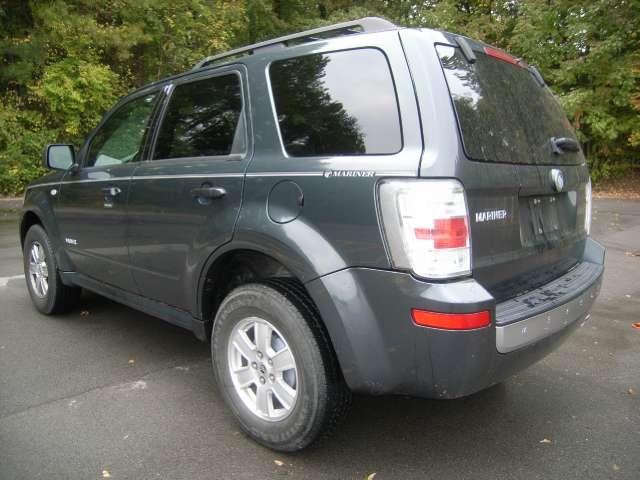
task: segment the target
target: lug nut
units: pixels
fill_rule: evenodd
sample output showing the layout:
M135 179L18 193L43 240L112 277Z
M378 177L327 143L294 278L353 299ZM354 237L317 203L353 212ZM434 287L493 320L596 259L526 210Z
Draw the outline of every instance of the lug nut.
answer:
M256 362L252 362L251 366L253 367L251 368L257 369L257 364Z
M263 356L262 352L258 351L257 354L258 358L260 358L260 360Z
M261 376L260 379L260 383L263 384L265 383L265 378Z
M269 375L269 380L272 382L274 382L275 378L274 375L270 374L272 375Z
M268 359L268 364L270 365L274 364L273 363L272 359Z

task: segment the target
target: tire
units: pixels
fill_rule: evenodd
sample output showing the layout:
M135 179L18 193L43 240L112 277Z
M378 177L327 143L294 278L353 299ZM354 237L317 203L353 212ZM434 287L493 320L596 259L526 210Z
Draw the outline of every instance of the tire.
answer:
M211 342L212 358L218 386L224 399L244 431L256 441L274 450L286 452L302 450L316 440L327 437L344 417L350 404L351 394L344 382L331 345L314 306L300 285L287 279L276 279L257 284L247 284L234 289L223 301L215 318ZM234 345L239 343L238 332L245 332L250 347L243 355ZM261 350L259 345L265 345L256 329L263 331L267 322L273 328L269 337L269 345ZM288 348L293 358L294 369L279 371L277 366L291 363L283 360ZM258 403L259 394L265 390L272 392L266 394L266 409L263 402ZM231 367L248 376L236 377L231 373ZM252 384L244 388L239 386L247 377Z
M46 231L39 225L32 225L25 236L23 252L23 263L27 287L32 301L37 310L42 313L48 315L56 314L65 312L77 305L81 291L80 288L67 286L62 283L58 269L54 251ZM44 286L38 280L39 274L46 278ZM34 258L34 251L39 251L38 256Z

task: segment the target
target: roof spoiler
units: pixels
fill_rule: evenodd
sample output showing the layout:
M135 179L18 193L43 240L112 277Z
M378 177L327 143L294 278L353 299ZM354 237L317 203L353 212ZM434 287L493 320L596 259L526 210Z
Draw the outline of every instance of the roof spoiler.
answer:
M464 37L456 36L455 39L456 42L460 48L464 56L468 63L476 63L477 58L471 47L467 41Z

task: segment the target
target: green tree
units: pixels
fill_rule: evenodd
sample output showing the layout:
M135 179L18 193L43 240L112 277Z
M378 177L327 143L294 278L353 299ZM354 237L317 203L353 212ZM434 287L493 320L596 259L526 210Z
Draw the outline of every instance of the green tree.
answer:
M623 173L636 163L640 152L640 0L629 0L201 0L0 0L0 193L19 193L27 182L40 174L40 151L46 143L58 141L78 144L120 95L146 83L190 68L201 58L234 47L291 32L368 15L382 15L402 25L438 28L465 34L506 49L539 68L553 91L557 94L582 141L595 178Z

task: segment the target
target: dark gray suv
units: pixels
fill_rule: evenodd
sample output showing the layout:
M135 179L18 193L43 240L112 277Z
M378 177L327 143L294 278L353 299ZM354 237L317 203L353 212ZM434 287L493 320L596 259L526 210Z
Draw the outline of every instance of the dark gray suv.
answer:
M591 187L585 159L570 125L537 70L506 53L468 38L435 30L399 28L383 19L367 18L264 42L203 60L191 71L146 86L125 97L108 113L77 154L69 145L48 145L44 160L52 172L28 187L20 229L29 294L39 312L52 315L74 306L82 287L193 331L199 339L210 340L214 368L221 393L244 430L257 441L284 452L301 449L335 425L348 406L351 393L401 394L444 399L468 395L497 383L547 354L587 319L602 278L604 249L590 238Z

